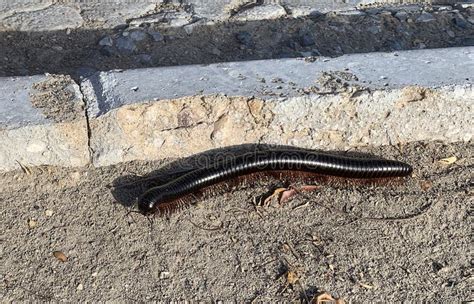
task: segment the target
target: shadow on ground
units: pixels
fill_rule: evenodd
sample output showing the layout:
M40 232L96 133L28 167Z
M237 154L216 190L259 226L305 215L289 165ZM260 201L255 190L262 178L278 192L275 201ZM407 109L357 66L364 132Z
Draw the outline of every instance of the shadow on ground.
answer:
M354 14L340 14L332 13L312 15L304 18L282 18L273 20L241 21L232 20L225 22L210 24L195 23L173 28L165 27L161 24L144 22L134 27L126 25L113 29L83 29L37 32L0 32L0 76L11 76L30 75L46 73L69 74L76 77L85 76L98 70L125 69L166 66L215 63L222 62L278 58L287 58L317 56L339 56L344 54L381 51L389 51L474 45L474 25L465 20L469 17L469 10L434 11L428 21L420 9L408 10L406 14L396 14L400 9L380 9L358 11Z

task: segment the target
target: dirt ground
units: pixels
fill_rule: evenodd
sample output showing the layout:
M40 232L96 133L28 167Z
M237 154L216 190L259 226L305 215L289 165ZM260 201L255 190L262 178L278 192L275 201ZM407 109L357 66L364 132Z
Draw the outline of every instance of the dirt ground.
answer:
M471 22L473 8L444 9L436 6L397 7L369 8L350 14L327 13L295 18L290 17L271 20L240 21L232 20L204 25L196 23L183 27L165 27L159 22L145 22L138 27L128 24L112 29L100 28L25 32L21 31L2 31L0 26L0 76L34 75L43 73L68 74L77 80L81 76L87 76L97 70L125 69L254 60L261 59L329 56L333 57L354 53L381 52L474 45L474 26ZM429 15L428 20L418 19Z
M117 190L106 186L117 182L121 176L142 175L162 165L156 162L135 162L113 167L68 169L47 167L25 169L0 175L1 229L1 302L20 301L64 301L69 302L179 300L258 302L283 301L306 302L323 290L352 303L383 302L460 302L472 300L473 261L469 255L471 251L474 149L473 142L465 144L418 143L397 147L383 147L362 150L381 156L405 161L415 166L414 176L403 185L334 187L324 186L320 190L296 197L282 206L275 201L269 207L254 206L253 198L268 191L272 184L264 183L203 199L196 205L165 218L149 218L137 213L130 213L126 203L117 203ZM441 164L438 160L454 156L458 159L452 164Z

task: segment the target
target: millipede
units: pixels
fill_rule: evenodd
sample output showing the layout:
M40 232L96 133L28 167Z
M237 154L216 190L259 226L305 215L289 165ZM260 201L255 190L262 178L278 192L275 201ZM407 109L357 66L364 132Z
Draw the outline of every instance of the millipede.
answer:
M382 180L407 177L412 173L412 167L408 164L399 161L376 158L365 158L322 152L304 150L276 149L272 150L250 152L217 161L193 170L178 177L162 185L150 188L138 198L138 210L145 215L154 214L167 214L190 205L199 197L214 187L218 187L222 185L228 186L246 179L264 176L288 176L293 177L297 176L312 180L341 180L370 183Z

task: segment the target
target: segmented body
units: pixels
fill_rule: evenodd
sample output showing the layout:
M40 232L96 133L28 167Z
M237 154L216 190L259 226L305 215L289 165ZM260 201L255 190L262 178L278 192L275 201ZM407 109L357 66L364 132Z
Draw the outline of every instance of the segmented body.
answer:
M294 172L351 179L374 179L409 176L413 170L411 166L400 161L369 158L355 158L341 155L300 150L272 150L249 153L211 164L188 173L163 185L149 189L138 199L138 206L141 212L145 214L156 213L165 213L177 208L178 201L182 203L181 199L217 184L229 181L236 178L261 172Z

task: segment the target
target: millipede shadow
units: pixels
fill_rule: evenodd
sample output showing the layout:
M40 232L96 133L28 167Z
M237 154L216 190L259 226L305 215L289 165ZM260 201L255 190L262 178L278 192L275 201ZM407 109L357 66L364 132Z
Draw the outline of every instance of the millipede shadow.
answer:
M229 159L247 153L277 149L283 149L304 151L321 152L360 158L370 158L375 159L379 157L370 154L351 151L333 151L313 150L284 145L252 144L243 144L208 150L191 156L175 160L158 169L152 171L144 176L128 175L122 176L114 180L110 188L113 196L117 202L126 207L132 207L139 196L148 189L154 187L165 184L170 181L182 175L190 172L196 169L201 168L220 160Z

